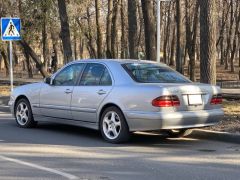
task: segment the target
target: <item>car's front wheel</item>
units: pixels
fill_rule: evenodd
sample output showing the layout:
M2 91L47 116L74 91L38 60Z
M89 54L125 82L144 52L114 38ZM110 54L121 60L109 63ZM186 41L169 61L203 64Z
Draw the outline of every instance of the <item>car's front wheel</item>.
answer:
M103 113L101 117L100 126L101 133L104 139L109 142L114 143L119 143L127 141L129 139L130 135L129 129L124 116L122 112L116 107L108 107Z
M15 117L17 124L21 127L25 128L29 128L33 127L38 123L36 122L35 122L33 117L31 108L30 104L27 99L22 98L24 99L20 99L17 103L15 107Z

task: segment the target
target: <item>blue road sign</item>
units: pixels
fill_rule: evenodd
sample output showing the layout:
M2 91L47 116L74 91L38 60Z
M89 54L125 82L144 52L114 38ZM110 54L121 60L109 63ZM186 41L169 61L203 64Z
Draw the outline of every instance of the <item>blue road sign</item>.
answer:
M20 32L21 28L21 22L20 18L1 18L1 36L3 41L12 41L21 40Z

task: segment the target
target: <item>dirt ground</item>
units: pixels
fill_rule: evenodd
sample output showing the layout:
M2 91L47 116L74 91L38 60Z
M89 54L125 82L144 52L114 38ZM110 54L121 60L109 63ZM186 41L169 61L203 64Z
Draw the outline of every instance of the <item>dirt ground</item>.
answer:
M206 128L207 129L218 131L228 132L235 133L239 133L240 135L240 100L236 101L230 101L224 100L223 103L223 109L225 113L224 117L222 121L216 125L212 127ZM0 86L0 96L9 96L10 94L10 87L8 86Z
M229 132L233 133L237 133L240 134L240 100L236 101L228 101L224 100L223 103L223 109L225 114L223 120L221 121L216 125L212 127L206 129L208 129L218 131Z

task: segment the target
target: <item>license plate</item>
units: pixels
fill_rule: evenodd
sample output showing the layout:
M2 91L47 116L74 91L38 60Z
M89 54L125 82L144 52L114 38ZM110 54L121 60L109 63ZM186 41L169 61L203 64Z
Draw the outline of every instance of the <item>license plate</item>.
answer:
M189 105L202 105L203 104L202 100L202 96L200 95L188 95L188 99Z

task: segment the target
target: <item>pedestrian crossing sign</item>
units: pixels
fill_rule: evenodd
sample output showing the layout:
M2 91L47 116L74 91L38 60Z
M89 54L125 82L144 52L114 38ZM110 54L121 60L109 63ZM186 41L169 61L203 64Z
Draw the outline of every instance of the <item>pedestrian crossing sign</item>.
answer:
M21 40L20 32L21 28L21 22L20 18L1 18L1 36L3 41L12 41Z

